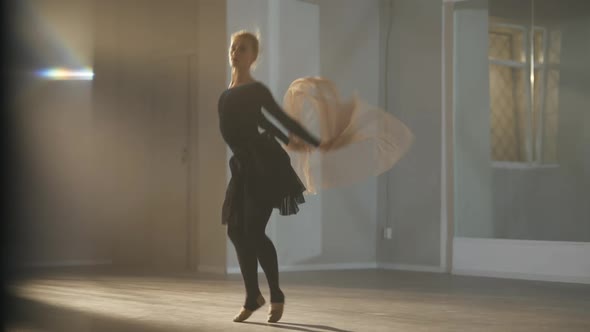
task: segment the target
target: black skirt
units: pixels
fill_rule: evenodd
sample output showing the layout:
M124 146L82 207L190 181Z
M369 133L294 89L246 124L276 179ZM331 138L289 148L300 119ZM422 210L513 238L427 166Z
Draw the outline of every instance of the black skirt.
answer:
M293 215L299 211L298 205L306 202L302 194L306 189L291 165L289 157L273 136L267 133L263 133L240 149L235 149L229 163L232 175L226 191L225 198L222 209L222 224L228 224L241 221L248 214L248 209L257 208L257 206L271 206L279 210L280 215Z

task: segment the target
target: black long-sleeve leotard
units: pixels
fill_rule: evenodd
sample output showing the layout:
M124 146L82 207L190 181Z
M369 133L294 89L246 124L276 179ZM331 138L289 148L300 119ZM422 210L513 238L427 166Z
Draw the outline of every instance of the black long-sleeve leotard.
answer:
M306 190L292 168L287 154L273 137L275 137L288 144L289 138L272 124L262 113L263 107L290 132L312 145L318 147L320 142L296 121L286 114L276 102L268 88L260 82L252 82L228 89L221 94L218 105L219 123L222 136L234 154L230 162L232 177L228 186L224 203L222 220L224 224L236 220L248 214L244 212L253 201L268 202L278 209L282 215L296 214L298 210L297 204L305 202L301 193ZM264 134L259 132L258 127L265 130Z
M319 146L319 140L314 137L297 122L287 115L276 102L268 88L260 82L254 82L245 84L226 90L221 96L219 100L219 106L220 128L223 138L232 150L246 142L251 140L259 135L258 126L269 131L287 144L288 138L284 135L279 134L280 131L271 123L267 120L261 111L262 106L266 110L284 126L287 130L300 137L307 142L315 146Z

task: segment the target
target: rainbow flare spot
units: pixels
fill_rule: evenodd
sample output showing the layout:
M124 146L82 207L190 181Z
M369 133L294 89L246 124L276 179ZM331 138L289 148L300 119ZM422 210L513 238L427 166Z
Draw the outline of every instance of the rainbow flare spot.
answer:
M74 70L63 68L57 67L59 68L51 68L38 71L37 74L38 76L46 79L55 80L92 80L94 75L94 74L91 68L86 68L78 70Z

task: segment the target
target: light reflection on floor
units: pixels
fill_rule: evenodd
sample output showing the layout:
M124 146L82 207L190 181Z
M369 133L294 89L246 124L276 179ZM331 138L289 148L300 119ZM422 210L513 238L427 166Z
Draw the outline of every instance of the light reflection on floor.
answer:
M45 279L30 281L13 287L14 293L20 297L67 309L123 319L141 320L146 323L161 324L171 327L190 327L195 319L218 319L226 322L240 306L243 296L237 288L235 283L219 281L208 281L204 290L202 284L186 280L151 278L129 278L105 277L89 279ZM201 312L198 308L207 308L206 312ZM216 298L215 303L210 302L212 297ZM234 292L230 293L233 288Z
M20 299L27 299L24 309L33 308L27 318L40 321L58 331L140 331L144 332L181 331L263 331L269 328L308 332L391 331L536 331L543 329L558 331L590 331L590 285L546 283L479 278L455 277L438 274L373 271L310 272L282 273L282 282L287 298L286 312L280 324L266 324L266 307L255 313L248 324L233 323L231 319L241 306L243 299L243 285L239 276L224 278L191 277L173 278L151 277L130 277L106 275L58 275L32 279L12 285L11 289ZM263 275L260 275L261 290L268 300L268 293ZM38 329L23 330L18 331L43 331Z

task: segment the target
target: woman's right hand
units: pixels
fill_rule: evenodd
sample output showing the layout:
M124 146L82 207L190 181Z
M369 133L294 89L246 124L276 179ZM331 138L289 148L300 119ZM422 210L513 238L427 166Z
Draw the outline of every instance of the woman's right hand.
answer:
M321 152L325 152L329 150L330 146L331 145L327 143L329 142L321 142L319 146L316 148L319 149Z
M330 148L331 143L327 142L322 142L317 146L308 143L299 137L294 135L290 135L288 144L287 149L291 151L306 152L310 152L314 150L319 150L323 152L328 151Z
M315 148L297 136L292 135L289 139L289 144L287 145L287 149L292 151L305 152L309 152Z

